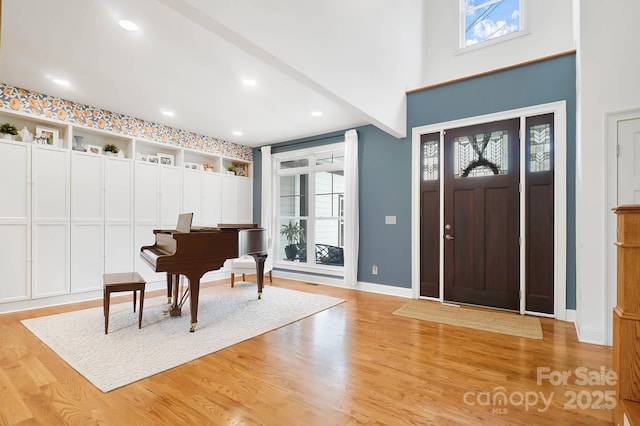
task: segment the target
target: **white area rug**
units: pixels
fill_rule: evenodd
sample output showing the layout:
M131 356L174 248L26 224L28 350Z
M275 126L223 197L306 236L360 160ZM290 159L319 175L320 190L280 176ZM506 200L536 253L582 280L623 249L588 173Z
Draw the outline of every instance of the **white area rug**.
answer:
M266 285L261 300L257 299L257 285L240 282L233 288L223 285L200 289L198 324L195 333L190 333L190 313L188 300L184 304L181 317L171 317L161 312L168 307L166 296L146 299L143 314L142 329L138 329L138 313L133 313L131 297L126 303L111 304L109 334L105 335L102 307L31 319L21 321L26 327L70 365L102 391L106 392L180 365L216 351L291 323L344 302L340 299L290 290Z

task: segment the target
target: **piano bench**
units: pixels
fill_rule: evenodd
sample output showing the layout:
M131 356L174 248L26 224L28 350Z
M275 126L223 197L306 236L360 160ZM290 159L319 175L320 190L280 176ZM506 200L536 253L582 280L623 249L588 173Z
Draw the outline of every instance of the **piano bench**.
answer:
M124 273L111 273L103 275L103 312L105 320L105 334L108 334L110 299L111 292L133 291L133 313L136 309L136 299L137 291L140 291L139 314L139 329L141 328L144 300L144 294L146 282L137 272L128 272Z

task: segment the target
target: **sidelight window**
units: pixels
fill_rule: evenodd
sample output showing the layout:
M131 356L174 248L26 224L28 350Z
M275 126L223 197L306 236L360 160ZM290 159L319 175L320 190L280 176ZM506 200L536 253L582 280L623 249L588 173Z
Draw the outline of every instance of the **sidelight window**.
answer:
M438 133L428 140L422 142L422 181L434 181L438 180L439 174L439 133Z
M529 168L531 172L542 172L551 170L551 150L552 144L551 123L544 123L529 126L528 129Z

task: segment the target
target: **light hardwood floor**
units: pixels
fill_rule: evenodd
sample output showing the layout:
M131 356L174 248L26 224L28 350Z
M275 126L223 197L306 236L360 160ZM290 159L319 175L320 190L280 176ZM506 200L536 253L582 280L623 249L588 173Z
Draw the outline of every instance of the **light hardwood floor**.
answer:
M407 299L275 278L272 285L344 298L347 302L308 318L170 370L105 394L94 387L22 326L22 319L99 306L99 301L0 315L0 424L78 424L137 425L146 424L189 425L193 424L338 425L375 424L398 425L428 425L481 424L504 425L528 424L543 425L610 424L611 410L590 408L600 398L601 392L614 390L612 386L577 385L576 368L584 367L594 379L611 368L611 348L578 343L573 324L543 318L544 341L534 340L471 330L400 317L392 315ZM538 367L554 372L571 371L566 385L553 385L547 380L537 383ZM506 405L493 404L492 398L502 391L508 398ZM522 401L534 402L534 395L552 401L547 409L541 400L528 408ZM130 303L130 296L121 296L112 300ZM229 285L219 282L208 285Z

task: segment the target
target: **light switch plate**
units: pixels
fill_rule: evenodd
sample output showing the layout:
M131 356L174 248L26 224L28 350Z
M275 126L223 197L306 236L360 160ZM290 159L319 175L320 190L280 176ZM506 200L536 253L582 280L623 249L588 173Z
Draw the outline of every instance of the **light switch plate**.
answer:
M396 224L396 216L385 216L385 224Z

